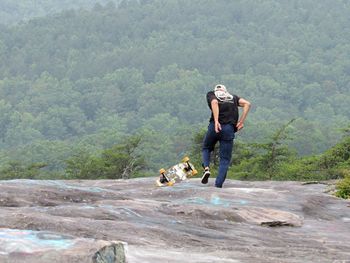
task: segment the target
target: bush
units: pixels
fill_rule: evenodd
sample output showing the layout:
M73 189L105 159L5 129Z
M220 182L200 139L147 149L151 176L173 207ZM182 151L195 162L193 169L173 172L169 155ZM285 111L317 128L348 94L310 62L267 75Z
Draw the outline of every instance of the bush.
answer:
M10 161L3 167L1 167L0 172L0 180L22 179L35 179L41 175L42 174L44 174L42 170L41 169L46 167L48 165L45 163L33 163L29 165L24 164L19 161L13 160L14 161Z
M136 152L140 144L141 138L137 136L132 136L125 139L123 143L115 145L102 151L101 156L93 156L85 152L79 153L66 161L67 165L65 172L67 177L71 179L122 179L120 178L127 179L135 176L139 176L140 171L145 167L144 157Z
M336 196L341 198L348 199L350 198L350 170L347 170L347 174L344 179L343 179L337 183L336 188L337 189Z

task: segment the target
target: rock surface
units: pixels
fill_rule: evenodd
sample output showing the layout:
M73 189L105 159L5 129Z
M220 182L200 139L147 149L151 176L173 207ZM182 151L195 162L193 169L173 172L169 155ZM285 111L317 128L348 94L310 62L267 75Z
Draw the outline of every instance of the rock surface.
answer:
M102 263L103 262L125 262L125 257L124 244L121 242L112 242L99 240L80 238L75 238L71 236L55 234L50 232L42 231L21 230L13 229L0 229L0 262L13 263L23 262L28 263L39 263L86 262Z
M51 257L49 262L121 262L126 261L130 263L179 262L283 262L287 263L316 262L345 262L350 259L350 201L336 198L327 193L329 186L325 184L303 184L299 182L247 182L227 180L223 189L218 189L209 184L203 186L198 178L169 187L162 188L154 186L155 178L141 178L132 180L64 181L46 181L22 180L0 181L0 262L46 262L44 261L19 261L25 254L27 259ZM104 255L109 261L96 261L99 255ZM25 246L26 235L30 237L32 244ZM61 260L63 256L71 256L74 260ZM119 255L112 259L118 249ZM116 241L121 241L128 245L122 245Z

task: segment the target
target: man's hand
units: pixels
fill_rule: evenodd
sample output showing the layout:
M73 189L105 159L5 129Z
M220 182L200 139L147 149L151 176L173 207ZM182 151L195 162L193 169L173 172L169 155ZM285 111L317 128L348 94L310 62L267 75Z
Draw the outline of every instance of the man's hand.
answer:
M238 123L236 125L237 131L238 131L244 128L244 123L242 121L238 121Z
M242 98L240 98L239 101L239 106L242 107L243 107L243 112L242 116L236 125L237 131L242 130L244 126L244 122L246 118L251 106L250 102Z
M215 132L218 133L220 132L221 128L221 124L219 122L215 122Z

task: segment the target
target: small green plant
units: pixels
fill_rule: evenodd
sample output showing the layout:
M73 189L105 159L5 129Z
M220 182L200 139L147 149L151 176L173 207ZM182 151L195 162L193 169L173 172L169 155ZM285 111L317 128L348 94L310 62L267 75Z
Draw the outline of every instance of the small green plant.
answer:
M346 176L342 180L337 183L336 188L337 189L336 196L341 198L348 199L350 198L350 171L348 171Z

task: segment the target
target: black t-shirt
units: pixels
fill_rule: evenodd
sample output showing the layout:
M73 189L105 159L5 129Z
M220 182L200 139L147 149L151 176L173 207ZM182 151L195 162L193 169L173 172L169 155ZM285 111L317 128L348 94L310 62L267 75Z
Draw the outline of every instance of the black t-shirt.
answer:
M240 99L237 95L233 95L233 99L229 101L225 101L225 102L221 101L216 97L214 92L212 91L211 91L207 93L207 100L209 108L211 109L211 102L214 98L218 100L219 110L219 123L224 124L230 123L234 124L235 127L237 123L239 116L239 109L238 111L239 99ZM211 116L210 121L214 121L213 114L212 112Z

